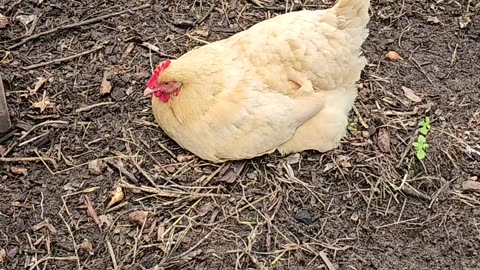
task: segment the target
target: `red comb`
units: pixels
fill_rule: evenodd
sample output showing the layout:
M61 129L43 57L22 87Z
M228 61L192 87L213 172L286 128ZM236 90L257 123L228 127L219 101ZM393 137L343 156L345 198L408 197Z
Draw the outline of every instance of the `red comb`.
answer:
M171 61L170 60L166 60L163 62L158 66L157 67L153 73L152 77L150 79L147 84L147 87L152 89L156 87L158 76L170 65Z

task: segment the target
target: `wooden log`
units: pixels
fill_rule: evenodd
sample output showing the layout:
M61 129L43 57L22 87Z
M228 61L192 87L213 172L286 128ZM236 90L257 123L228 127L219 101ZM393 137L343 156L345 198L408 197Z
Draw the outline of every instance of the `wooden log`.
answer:
M11 128L11 123L10 116L8 110L6 99L5 91L3 86L3 82L0 74L0 133L3 133L7 131Z

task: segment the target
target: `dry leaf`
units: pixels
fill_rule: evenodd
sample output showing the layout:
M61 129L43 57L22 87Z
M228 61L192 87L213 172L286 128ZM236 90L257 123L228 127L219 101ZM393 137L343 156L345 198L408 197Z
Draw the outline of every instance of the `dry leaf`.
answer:
M82 243L81 242L80 247L91 255L94 255L94 252L93 247L91 243L88 239L84 239Z
M379 148L382 152L390 152L390 137L389 132L385 129L381 129L379 132L379 136L377 142L377 144Z
M102 95L107 94L111 92L112 86L109 80L108 81L109 77L110 79L111 73L110 71L105 71L103 77L100 90L100 94Z
M101 160L98 159L94 160L93 160L88 163L88 168L91 173L95 175L100 175L106 167L105 163Z
M128 217L131 222L134 223L139 226L143 226L143 225L146 221L148 216L148 212L144 211L133 211L135 212L131 212Z
M404 59L396 52L394 51L390 51L384 56L388 59L393 61L402 60Z
M40 113L41 113L47 108L52 108L54 104L50 101L48 95L47 97L46 92L44 92L44 93L41 100L32 103L32 107L40 109Z
M26 176L28 173L27 169L22 167L11 166L10 169L10 170L13 174Z
M402 89L406 97L410 100L417 103L422 101L422 99L417 95L416 95L412 89L402 86Z
M37 93L37 92L44 84L47 80L46 78L40 77L38 79L37 77L37 82L35 84L34 89L33 89L29 91L29 95L33 95L33 94Z
M440 23L440 20L435 16L430 16L427 18L427 22L430 22L436 24Z
M2 14L0 12L0 29L3 28L4 28L8 25L9 21L8 23L8 18Z
M20 15L16 16L17 17L15 18L19 21L25 26L32 22L34 19L35 21L36 16L34 15Z
M108 202L107 208L109 208L113 205L123 200L124 198L124 193L121 187L117 187L109 203Z

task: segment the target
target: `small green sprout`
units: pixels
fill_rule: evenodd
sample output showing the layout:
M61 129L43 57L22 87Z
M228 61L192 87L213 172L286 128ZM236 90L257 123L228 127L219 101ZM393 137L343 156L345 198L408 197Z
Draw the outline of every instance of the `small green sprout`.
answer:
M417 141L412 144L416 152L416 156L419 160L423 160L426 156L426 151L429 146L427 142L426 141L426 137L428 134L430 130L430 118L425 116L425 120L421 121L419 124L420 127L419 132L420 133L417 138Z
M352 122L348 124L347 129L351 134L355 135L357 131L356 124L356 122Z

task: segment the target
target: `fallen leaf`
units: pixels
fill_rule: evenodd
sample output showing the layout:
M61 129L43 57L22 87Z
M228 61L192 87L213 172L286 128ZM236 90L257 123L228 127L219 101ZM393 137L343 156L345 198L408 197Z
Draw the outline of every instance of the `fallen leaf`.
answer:
M26 176L28 173L27 169L22 167L11 166L10 169L10 170L13 174Z
M440 20L435 16L430 16L427 18L427 22L432 22L430 23L436 24L440 23Z
M417 95L416 95L412 89L402 86L402 89L406 97L410 100L417 103L422 101L422 99Z
M109 208L115 204L123 200L124 198L124 193L121 187L117 187L110 201L107 206L107 208Z
M390 51L384 56L388 59L393 61L402 60L404 59L396 52L394 51Z
M34 15L20 15L16 16L16 19L21 22L24 26L26 26L34 20L35 20L36 16Z
M91 173L95 175L100 175L106 167L105 163L101 160L98 159L94 160L93 160L88 163L88 168Z
M93 247L91 243L88 239L84 239L82 243L81 242L80 247L91 255L94 255L94 252Z
M100 224L100 221L97 215L96 211L93 206L88 196L86 195L84 195L84 202L87 208L87 213L92 217L94 221L97 225Z
M4 28L9 24L8 19L7 17L0 13L0 29L3 28Z
M110 76L111 76L111 72L109 71L105 71L103 76L100 90L100 94L102 95L107 94L111 92L112 86L109 80Z
M33 94L37 93L37 92L44 84L47 80L46 78L40 77L38 79L37 77L37 82L35 84L33 89L29 91L29 95L33 95Z
M379 136L377 140L377 144L379 148L382 152L390 152L390 137L389 132L385 129L381 129L379 132Z
M143 226L143 225L146 221L148 216L148 212L144 211L133 211L135 212L131 212L128 217L131 222L139 226Z
M44 93L41 100L32 103L32 107L34 108L38 108L40 111L41 114L47 108L52 108L54 105L54 103L50 101L48 95L47 97L46 92L44 92Z

